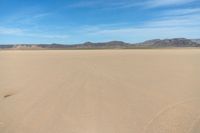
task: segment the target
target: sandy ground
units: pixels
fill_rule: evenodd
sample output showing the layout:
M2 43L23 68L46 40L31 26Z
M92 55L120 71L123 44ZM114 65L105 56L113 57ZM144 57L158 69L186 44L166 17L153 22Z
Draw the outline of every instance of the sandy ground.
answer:
M0 51L0 133L200 133L200 49L169 49L167 50L100 50L38 51Z

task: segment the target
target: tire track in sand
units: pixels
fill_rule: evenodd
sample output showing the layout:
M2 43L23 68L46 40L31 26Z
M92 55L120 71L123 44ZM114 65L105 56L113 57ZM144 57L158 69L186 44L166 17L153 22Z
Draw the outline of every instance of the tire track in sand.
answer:
M198 132L194 132L195 128L199 127L198 122L199 122L200 110L200 98L191 98L193 99L188 99L183 101L169 106L165 108L160 112L151 120L148 122L144 129L144 133L196 133Z

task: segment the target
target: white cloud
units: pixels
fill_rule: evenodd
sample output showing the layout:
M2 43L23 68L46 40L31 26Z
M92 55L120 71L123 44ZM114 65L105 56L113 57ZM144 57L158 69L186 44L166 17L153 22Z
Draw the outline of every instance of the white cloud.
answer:
M145 2L137 2L134 0L119 0L111 1L107 0L109 1L102 0L96 1L88 0L90 1L85 1L77 2L70 4L69 4L65 7L70 8L94 8L102 10L118 9L129 8L130 8L138 6L143 6Z
M151 8L160 7L167 6L180 5L195 2L193 1L198 1L196 0L150 0L145 3L146 7Z
M166 11L161 18L156 19L149 21L147 21L142 24L135 26L114 26L110 27L109 25L107 26L95 25L97 26L87 26L87 28L82 28L82 34L87 37L93 38L94 37L111 39L109 40L115 39L124 40L122 39L138 42L136 41L141 41L146 39L159 38L170 38L179 37L194 38L198 38L200 34L200 15L197 13L193 13L179 16L179 11L175 11L177 14L177 16L171 16L169 12L167 15ZM191 12L198 11L196 10L192 11L192 10L181 9L188 13Z
M19 11L7 16L4 18L0 20L1 22L1 24L15 24L15 25L19 24L23 25L21 24L26 25L35 25L40 21L52 15L53 14L49 12L35 11L31 9L29 10L27 9L25 10L26 9Z
M194 15L190 15L192 16L175 17L168 17L158 20L157 20L146 22L145 26L152 27L188 27L193 28L195 26L200 26L199 20L200 22L200 16Z
M198 1L199 0L145 0L141 2L140 2L133 0L125 0L107 1L93 1L89 0L91 1L85 1L77 2L67 5L67 7L72 8L91 8L102 7L98 9L117 9L139 7L143 9L143 8L147 9L150 8L154 8L168 6L174 6L186 4Z
M15 19L11 21L15 21L16 23L25 24L31 24L32 26L32 24L36 25L38 20L39 22L40 20L46 18L44 17L50 16L50 13L38 13L34 14L29 14L19 15L14 18Z
M130 28L112 29L104 29L91 33L85 35L90 36L97 36L100 38L107 38L107 40L117 40L115 39L121 40L133 42L137 42L146 40L150 39L161 38L159 39L170 38L177 38L181 37L190 38L198 38L200 33L200 31L198 30L200 27L196 27L192 28L188 27L160 27L154 28L146 27L136 28L138 27L134 27Z
M0 34L3 35L22 35L24 31L22 29L18 28L10 28L4 27L0 27Z
M31 37L41 38L52 39L67 39L70 37L68 35L64 35L54 34L44 34L38 33L40 34L34 33L29 33L31 34L27 33L29 34L24 34L24 36Z
M116 23L116 26L111 27L110 28L109 23L107 27L105 23L104 26L100 25L93 26L89 26L82 28L83 31L88 33L89 34L96 34L115 33L120 32L124 34L124 33L128 33L137 30L137 31L140 29L145 29L160 28L167 28L172 27L170 28L185 27L183 28L187 27L192 29L192 28L196 26L200 27L200 15L196 14L190 14L192 15L176 16L163 16L163 18L151 20L152 21L147 21L142 24L141 24L137 26L128 26L120 28L119 28ZM144 33L145 35L145 32Z
M165 11L162 15L179 16L193 14L200 14L200 8L185 8L183 9L177 9L169 10Z
M18 28L14 28L0 27L0 35L9 35L14 36L29 37L43 38L52 39L68 39L69 37L69 35L52 34L40 33L32 33L27 30Z

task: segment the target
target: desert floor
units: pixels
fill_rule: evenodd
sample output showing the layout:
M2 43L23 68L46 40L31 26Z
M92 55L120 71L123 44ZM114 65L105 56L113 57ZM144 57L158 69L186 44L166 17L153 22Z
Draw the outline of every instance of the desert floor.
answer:
M0 51L0 133L200 133L200 49L168 49L162 50L156 49L154 50L81 50L29 51Z

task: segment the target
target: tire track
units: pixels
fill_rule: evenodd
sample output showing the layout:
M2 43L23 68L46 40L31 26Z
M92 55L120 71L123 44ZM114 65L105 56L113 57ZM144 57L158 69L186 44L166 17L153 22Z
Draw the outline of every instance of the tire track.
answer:
M173 131L176 131L180 129L181 127L177 127L182 125L179 124L183 124L185 123L181 123L186 119L191 119L191 116L196 117L192 115L196 114L193 109L197 109L198 113L197 111L198 116L200 113L198 110L198 105L195 103L200 104L200 98L191 98L193 99L188 99L177 103L169 106L163 109L152 119L148 122L144 128L144 133L170 133L167 131L172 131L174 133ZM187 127L182 127L182 131L182 133L188 133L188 130L191 130L193 124L186 129L183 129ZM195 119L196 120L191 120L194 122L192 123L197 123L194 121L199 121ZM175 115L173 116L167 116L169 115ZM182 110L182 108L184 109L185 107L185 110ZM183 119L183 121L179 121L182 119ZM165 125L168 123L170 125ZM194 102L194 105L191 103ZM182 111L184 112L182 115ZM164 117L164 122L163 120ZM189 112L186 112L187 111ZM188 115L190 116L187 116ZM170 127L171 126L173 127ZM169 129L170 128L172 129Z

